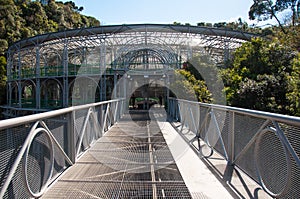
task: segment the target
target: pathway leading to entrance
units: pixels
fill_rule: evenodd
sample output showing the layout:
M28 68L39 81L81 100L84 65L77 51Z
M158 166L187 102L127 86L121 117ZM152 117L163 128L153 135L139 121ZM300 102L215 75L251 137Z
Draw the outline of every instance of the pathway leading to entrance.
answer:
M99 198L103 199L120 198L166 198L170 199L177 198L209 199L216 198L224 198L228 199L237 198L270 198L254 181L237 169L228 171L227 162L220 156L216 152L210 159L201 159L182 138L166 119L164 108L150 108L150 111L137 110L131 111L127 114L118 122L102 137L94 143L92 147L85 152L74 165L67 170L48 190L43 196L43 198ZM189 134L188 130L185 134Z
M148 112L144 111L132 111L116 124L101 138L79 159L77 163L64 173L62 177L56 182L51 187L43 197L46 198L143 198L191 198L191 195L178 169L174 159L162 134L158 123L151 120Z

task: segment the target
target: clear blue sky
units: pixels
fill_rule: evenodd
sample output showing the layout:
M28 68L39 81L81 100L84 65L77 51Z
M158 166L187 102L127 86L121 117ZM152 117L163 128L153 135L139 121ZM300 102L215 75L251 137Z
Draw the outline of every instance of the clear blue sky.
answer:
M169 24L175 22L186 23L190 23L191 25L195 25L199 22L209 22L213 23L218 22L223 22L236 21L240 17L250 25L257 22L248 20L248 11L254 0L211 0L207 1L201 0L73 0L77 6L83 6L84 8L82 14L95 17L100 21L102 25L126 24L147 23L165 23ZM64 3L67 0L63 0Z

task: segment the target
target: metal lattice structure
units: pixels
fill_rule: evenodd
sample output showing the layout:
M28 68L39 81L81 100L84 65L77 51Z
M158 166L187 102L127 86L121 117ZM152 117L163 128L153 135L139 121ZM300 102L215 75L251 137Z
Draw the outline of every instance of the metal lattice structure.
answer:
M240 46L243 42L251 39L254 35L246 33L235 31L205 27L169 25L159 25L144 24L140 25L127 25L105 26L71 30L40 35L20 41L9 47L8 54L7 74L8 78L7 99L8 103L6 113L8 117L27 114L92 102L108 100L119 92L112 93L116 83L124 74L161 76L171 70L181 68L183 63L196 54L208 54L214 62L222 65L233 50ZM83 89L79 85L85 85Z
M39 198L43 195L47 188L65 169L74 164L77 160L90 146L107 132L121 117L124 113L124 99L118 99L73 107L15 118L0 121L0 144L1 148L0 157L1 155L0 172L1 177L0 184L0 198Z
M261 185L265 192L274 198L296 198L300 196L299 189L300 183L299 179L300 173L299 142L300 118L296 117L264 112L218 105L208 104L178 99L170 98L169 103L168 113L175 123L180 122L176 127L178 131L200 157L208 158L217 152L233 167L238 167L244 172Z

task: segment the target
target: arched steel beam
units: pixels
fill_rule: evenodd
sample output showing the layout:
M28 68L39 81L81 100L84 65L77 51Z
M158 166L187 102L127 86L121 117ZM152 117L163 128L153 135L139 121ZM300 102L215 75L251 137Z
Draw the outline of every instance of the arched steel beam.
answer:
M126 31L143 32L147 31L162 32L170 32L172 31L182 33L198 34L210 36L219 36L233 38L243 40L249 40L254 37L259 36L254 34L239 31L223 29L208 27L192 26L178 25L150 24L135 24L133 25L115 25L94 27L78 29L68 30L61 32L57 32L40 35L22 40L17 42L10 46L9 50L13 51L21 48L33 46L53 40L65 39L75 37L81 37L93 35L97 35L98 40L105 39L109 35L126 32Z

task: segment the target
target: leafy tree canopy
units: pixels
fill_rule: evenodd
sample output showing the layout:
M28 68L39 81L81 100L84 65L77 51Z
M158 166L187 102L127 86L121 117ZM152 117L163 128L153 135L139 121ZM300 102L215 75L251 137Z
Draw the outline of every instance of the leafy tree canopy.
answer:
M285 29L284 29L283 25L278 16L284 11L290 11L292 16L292 25L294 26L299 22L300 6L300 1L298 0L278 0L274 1L270 0L254 0L252 5L249 11L249 18L252 20L264 21L270 19L275 18L284 33L286 33Z
M0 104L4 104L6 84L6 62L5 53L8 47L14 42L39 34L50 32L61 31L67 29L96 26L100 26L100 22L93 17L81 15L80 12L84 8L76 6L74 2L70 1L64 3L53 0L49 0L49 3L45 6L38 1L24 0L13 1L15 0L0 0Z
M224 81L227 100L229 105L252 109L295 115L300 114L299 109L300 106L295 102L298 100L297 95L293 96L299 89L300 74L299 61L299 56L294 49L289 46L283 45L278 38L273 38L273 41L257 38L249 42L243 44L235 53L231 63L231 67L226 69L221 69L221 75Z
M80 13L83 9L83 7L79 7L75 5L75 3L71 1L63 3L61 2L57 2L54 0L50 0L48 4L44 5L37 1L24 0L20 1L6 0L0 0L0 54L3 54L9 45L19 40L39 34L50 32L61 31L67 29L96 26L100 26L100 22L96 19L92 17L81 15Z
M190 71L184 70L176 70L175 73L174 78L171 82L170 88L171 92L173 91L172 95L175 97L188 100L197 101L208 103L212 102L211 92L208 89L204 81L196 78L195 77Z

